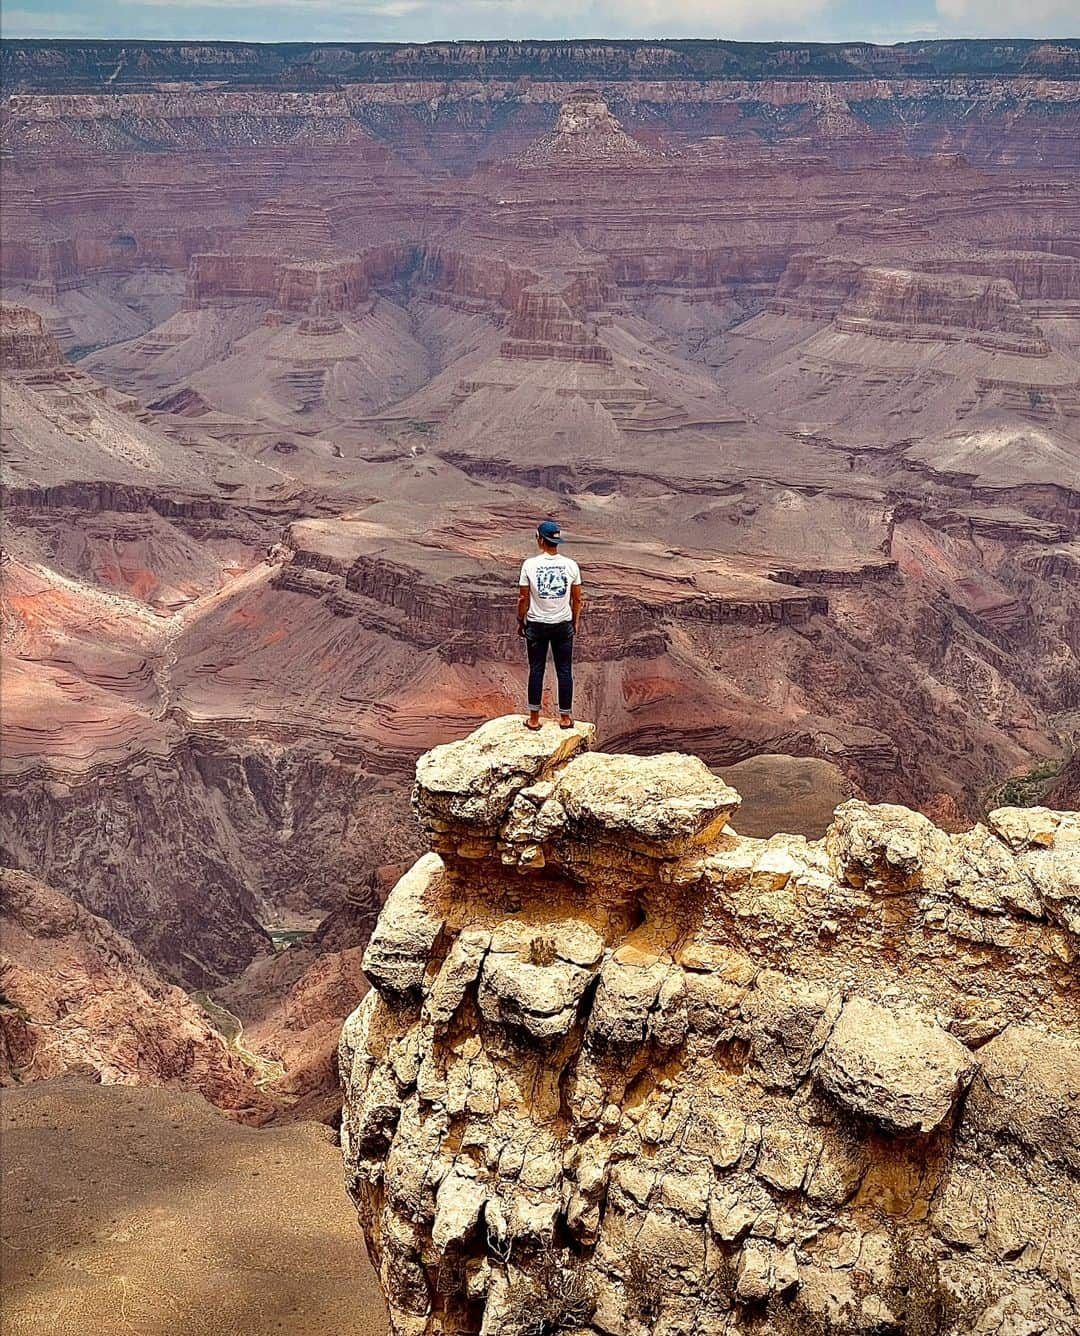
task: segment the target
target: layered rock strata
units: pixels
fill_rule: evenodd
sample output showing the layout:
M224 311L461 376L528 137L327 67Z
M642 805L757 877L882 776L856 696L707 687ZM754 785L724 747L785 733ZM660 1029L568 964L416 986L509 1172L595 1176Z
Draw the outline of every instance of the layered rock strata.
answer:
M0 361L6 373L58 367L62 360L59 347L39 314L25 307L6 302L0 302Z
M513 158L512 163L520 168L552 171L564 166L589 166L595 169L631 166L650 157L649 148L625 132L598 91L594 89L577 90L562 106L554 131Z
M391 892L364 958L372 991L345 1025L340 1056L346 1101L342 1133L347 1179L389 1302L393 1336L570 1330L618 1336L714 1332L1074 1332L1080 1319L1080 1123L1080 825L1075 814L1003 807L966 833L951 836L904 807L844 802L824 839L740 837L732 827L740 796L690 755L618 756L594 752L591 724L527 734L519 719L499 719L420 758L413 805L431 847Z
M886 45L870 43L750 43L731 40L572 40L496 40L408 44L388 43L278 44L111 40L67 42L60 48L36 39L6 41L0 62L6 85L66 89L154 88L161 81L208 79L243 88L253 84L336 88L344 78L381 78L391 99L403 80L448 80L566 78L581 82L603 78L710 79L721 68L729 77L751 81L790 79L804 80L972 75L1016 75L1047 79L1073 76L1080 65L1080 43L1075 39L924 40Z
M164 1086L196 1092L242 1121L259 1124L271 1116L276 1104L259 1090L257 1076L212 1028L205 1013L180 989L165 982L129 940L76 901L18 870L1 868L0 885L0 1087L51 1079L71 1071L89 1071L103 1084Z

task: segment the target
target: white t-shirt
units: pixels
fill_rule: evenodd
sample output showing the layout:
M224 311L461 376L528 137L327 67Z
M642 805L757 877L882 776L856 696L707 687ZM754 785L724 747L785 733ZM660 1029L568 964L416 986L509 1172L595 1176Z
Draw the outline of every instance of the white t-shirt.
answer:
M571 587L581 585L580 569L573 560L560 554L539 553L523 562L519 579L519 587L528 586L530 590L529 621L556 624L572 620L570 593Z

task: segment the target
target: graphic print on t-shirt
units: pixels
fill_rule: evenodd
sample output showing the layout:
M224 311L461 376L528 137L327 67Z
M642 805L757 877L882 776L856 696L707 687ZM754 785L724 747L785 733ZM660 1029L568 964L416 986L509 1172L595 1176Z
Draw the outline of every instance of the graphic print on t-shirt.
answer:
M523 562L519 579L519 587L530 587L528 620L550 625L572 620L572 613L570 595L572 586L580 584L580 572L575 562L569 558L540 554Z
M565 597L569 586L568 572L564 566L548 566L540 565L535 573L537 593L540 598L551 599Z

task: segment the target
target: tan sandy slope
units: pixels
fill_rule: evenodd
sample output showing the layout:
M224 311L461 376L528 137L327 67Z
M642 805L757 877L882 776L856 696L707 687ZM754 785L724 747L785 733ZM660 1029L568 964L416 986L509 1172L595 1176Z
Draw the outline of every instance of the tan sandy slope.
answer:
M353 1214L341 1187L339 1158L327 1129L310 1123L255 1132L217 1115L200 1097L170 1091L104 1087L71 1077L3 1093L3 1331L6 1336L255 1336L377 1336L386 1330L382 1300L357 1238Z

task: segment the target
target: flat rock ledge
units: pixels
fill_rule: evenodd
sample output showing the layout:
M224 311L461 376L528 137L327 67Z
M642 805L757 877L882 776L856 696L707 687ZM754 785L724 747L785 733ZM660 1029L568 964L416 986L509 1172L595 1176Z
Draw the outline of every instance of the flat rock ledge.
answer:
M736 834L739 796L696 758L674 754L642 758L597 753L591 725L531 732L510 716L420 758L413 804L431 849L396 885L364 956L372 990L344 1027L341 1046L345 1175L389 1304L391 1336L535 1336L562 1331L597 1336L701 1336L718 1333L1076 1336L1080 1316L1080 817L1044 809L999 809L969 832L951 836L904 807L844 802L822 841L779 834L765 841Z

